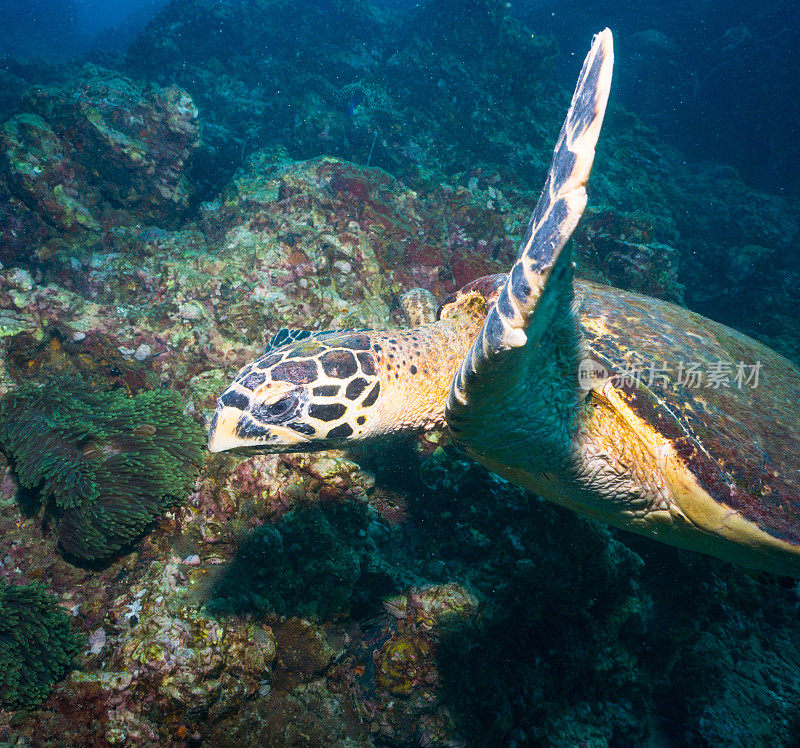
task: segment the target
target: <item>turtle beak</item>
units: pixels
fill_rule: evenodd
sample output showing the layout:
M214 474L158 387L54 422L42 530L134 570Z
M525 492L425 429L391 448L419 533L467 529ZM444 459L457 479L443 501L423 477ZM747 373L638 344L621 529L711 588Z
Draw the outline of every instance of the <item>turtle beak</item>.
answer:
M232 450L246 454L283 452L304 450L304 446L310 441L308 437L289 428L274 424L267 426L255 423L247 413L235 407L219 404L213 417L209 430L208 450L213 453Z
M208 449L211 453L220 452L244 446L243 440L236 433L236 428L243 411L228 406L224 406L217 409L212 419L209 431Z

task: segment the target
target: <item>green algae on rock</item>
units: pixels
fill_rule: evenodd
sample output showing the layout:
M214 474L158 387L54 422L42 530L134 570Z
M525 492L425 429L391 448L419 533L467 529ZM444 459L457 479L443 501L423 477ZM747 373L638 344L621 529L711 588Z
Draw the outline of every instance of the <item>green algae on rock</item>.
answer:
M205 431L183 415L178 395L164 390L148 391L130 399L120 392L92 392L80 379L62 378L43 386L26 385L0 398L0 450L9 458L19 485L36 508L43 504L56 520L61 547L69 554L85 560L104 558L117 552L140 535L165 510L181 502L192 487L203 458Z
M63 678L73 667L74 660L82 648L82 637L73 631L67 615L57 604L57 600L42 584L11 585L0 579L0 705L9 708L22 708L36 706L48 696L56 682Z

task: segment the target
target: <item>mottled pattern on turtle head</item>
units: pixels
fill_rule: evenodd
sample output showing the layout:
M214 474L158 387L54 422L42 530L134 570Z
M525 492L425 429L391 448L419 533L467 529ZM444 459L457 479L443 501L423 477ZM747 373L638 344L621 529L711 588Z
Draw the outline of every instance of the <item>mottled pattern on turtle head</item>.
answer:
M316 449L330 448L349 440L363 438L369 432L371 416L380 391L380 383L370 337L362 331L317 333L269 351L256 361L244 367L220 397L210 430L209 448L213 451L232 449L267 448L271 451L295 451L307 442L313 442Z

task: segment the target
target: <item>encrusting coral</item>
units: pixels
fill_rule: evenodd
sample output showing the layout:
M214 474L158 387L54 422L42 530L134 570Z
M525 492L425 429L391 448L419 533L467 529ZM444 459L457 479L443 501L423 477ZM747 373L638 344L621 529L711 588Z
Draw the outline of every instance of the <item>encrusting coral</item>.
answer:
M48 696L54 684L70 671L83 643L82 638L73 631L67 615L57 604L57 599L40 584L12 585L0 580L0 705L11 708L34 707Z
M130 398L119 392L93 392L79 379L63 378L42 386L27 385L0 398L0 450L9 458L20 487L28 490L35 507L43 503L56 519L61 546L66 552L82 559L99 559L113 554L141 534L161 513L183 500L191 489L202 461L206 431L183 415L179 396L166 390L149 391Z

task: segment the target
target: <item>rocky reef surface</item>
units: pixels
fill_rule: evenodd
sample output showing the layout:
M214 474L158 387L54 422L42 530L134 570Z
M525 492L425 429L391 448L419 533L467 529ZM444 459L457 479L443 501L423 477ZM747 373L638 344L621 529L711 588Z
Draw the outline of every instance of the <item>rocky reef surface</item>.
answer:
M0 740L23 745L247 745L257 736L263 745L791 745L799 727L800 627L795 586L610 531L511 487L450 449L404 443L313 455L210 456L186 502L165 512L141 541L103 563L82 563L61 553L40 513L23 511L9 468L0 494L0 579L14 585L45 582L86 642L79 665L39 706L0 709ZM360 1L315 3L299 14L295 3L177 0L167 5L115 69L92 62L57 69L6 63L9 93L0 102L0 394L63 374L130 395L161 387L179 394L186 417L205 424L225 383L282 326L320 329L402 324L396 297L410 287L425 286L441 298L473 278L507 269L543 179L569 94L551 82L552 44L509 20L502 3L429 0L403 28ZM590 207L574 239L583 276L686 304L762 339L798 361L798 205L748 188L727 166L688 164L630 114L616 109L608 117L591 185Z

